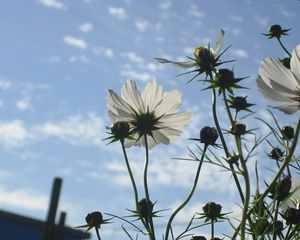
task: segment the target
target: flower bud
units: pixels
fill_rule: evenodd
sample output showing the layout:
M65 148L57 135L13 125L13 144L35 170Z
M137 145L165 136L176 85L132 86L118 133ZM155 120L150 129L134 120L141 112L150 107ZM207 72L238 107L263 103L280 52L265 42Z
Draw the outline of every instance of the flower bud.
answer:
M204 205L202 209L203 209L204 214L202 214L206 217L206 221L210 220L213 221L217 220L218 218L222 217L221 212L222 206L213 202L210 202L205 205Z
M284 216L284 220L285 219L287 224L299 224L300 222L300 209L292 208L288 208L285 212L283 218Z
M91 227L99 227L103 221L103 217L101 213L98 211L94 212L88 213L86 217L85 218L86 221L90 228Z
M246 133L246 126L245 124L241 124L237 123L239 124L235 124L231 127L231 131L230 132L234 135L240 136Z
M294 138L294 131L293 127L289 126L284 126L281 131L282 133L283 139L288 140L290 140Z
M112 125L111 129L111 133L118 139L124 139L128 137L130 133L130 128L129 123L125 122L116 122Z
M205 144L208 145L214 145L219 136L217 131L216 128L207 126L206 126L202 128L200 132L200 141Z
M283 178L283 179L276 183L275 187L274 188L270 190L271 196L271 198L276 200L281 201L285 199L289 194L291 187L292 183L290 175Z
M247 109L255 104L251 104L247 102L247 97L237 96L235 97L231 97L231 100L228 101L231 103L229 107L234 108L237 112L242 110L246 110L250 111Z
M281 234L282 230L283 230L284 226L282 221L276 220L278 221L273 222L271 226L271 229L274 234L277 235Z
M138 203L138 211L140 218L148 219L152 214L153 208L153 204L149 199L149 203L148 203L146 198L141 199Z
M278 160L283 157L284 152L283 151L282 152L280 148L276 147L274 147L268 155L271 159Z
M234 72L228 69L220 69L217 74L217 78L218 84L220 88L225 89L232 87L235 83Z
M208 240L203 236L192 236L191 240Z

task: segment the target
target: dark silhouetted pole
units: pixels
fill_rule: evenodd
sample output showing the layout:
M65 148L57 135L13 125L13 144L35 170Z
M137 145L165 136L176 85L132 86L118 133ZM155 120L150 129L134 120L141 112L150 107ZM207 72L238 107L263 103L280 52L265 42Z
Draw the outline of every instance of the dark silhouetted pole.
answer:
M55 240L63 240L64 233L64 229L66 214L65 212L61 212L60 215L59 222L58 226L56 230L56 236Z
M54 181L52 189L51 199L49 208L48 213L46 225L45 234L43 239L46 240L54 240L55 234L55 220L56 214L59 198L62 183L62 179L60 178L55 178Z

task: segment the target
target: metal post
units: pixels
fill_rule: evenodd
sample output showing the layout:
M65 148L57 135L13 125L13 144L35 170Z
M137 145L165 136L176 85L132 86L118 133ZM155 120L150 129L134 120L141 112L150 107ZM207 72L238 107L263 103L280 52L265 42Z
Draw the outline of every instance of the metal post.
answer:
M60 178L55 178L54 181L52 189L51 199L49 207L47 219L46 223L45 234L43 239L46 240L54 240L55 226L55 220L56 214L59 198L62 183L62 179Z
M60 215L59 223L57 228L55 232L56 232L56 235L55 240L63 240L64 234L64 228L66 216L66 212L61 212Z

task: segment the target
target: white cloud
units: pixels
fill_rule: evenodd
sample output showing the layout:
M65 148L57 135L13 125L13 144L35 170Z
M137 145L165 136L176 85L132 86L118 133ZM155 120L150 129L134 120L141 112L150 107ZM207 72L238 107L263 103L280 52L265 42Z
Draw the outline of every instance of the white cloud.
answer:
M297 15L295 13L287 10L282 9L284 10L281 10L281 12L282 16L287 17L294 17Z
M35 131L37 138L38 136L49 137L55 137L74 145L80 145L78 144L87 145L100 145L100 140L104 138L105 130L104 122L101 118L97 116L93 113L86 116L80 115L71 116L66 118L59 122L47 122L39 126L35 127Z
M87 56L81 55L79 56L71 56L69 59L70 62L73 63L79 62L84 63L88 63L90 62L89 58L85 57Z
M53 55L49 57L45 60L48 62L51 63L58 63L62 61L62 58L61 57L56 55Z
M77 38L70 36L65 36L63 39L63 40L67 45L82 49L86 49L87 48L87 44L86 43L83 39Z
M130 78L130 79L139 81L146 82L150 80L153 80L154 78L155 77L150 74L146 72L139 72L129 69L127 70L122 70L121 72L121 76L122 76L126 78Z
M201 18L205 16L205 13L199 10L199 7L196 5L191 5L189 10L189 14L192 16L196 17L197 18Z
M121 53L122 56L127 58L130 61L137 64L142 64L144 63L144 59L136 54L135 52L124 52L126 53Z
M139 31L144 32L149 26L149 22L143 19L140 19L135 21L135 26Z
M248 58L248 54L246 50L242 49L232 49L231 52L231 54L239 58L244 58L242 59Z
M243 21L243 17L235 15L231 15L230 14L229 19L235 22L242 22Z
M119 20L124 20L128 18L127 14L125 9L120 7L114 7L110 6L108 10L109 10L109 14L110 14L114 17Z
M64 5L65 4L57 0L38 0L38 2L47 7L56 9L65 10L66 10L66 6Z
M5 205L11 207L23 209L37 210L42 211L46 211L48 207L48 197L37 192L31 189L25 189L27 188L10 191L1 186L0 187L0 201L1 205Z
M9 81L4 79L0 79L0 90L8 90L11 86L11 82Z
M25 99L18 100L16 103L16 107L21 110L31 110L33 109L31 105L30 100L29 98L23 98Z
M166 1L161 3L157 6L162 10L167 10L172 7L172 2L170 1Z
M93 30L94 28L93 24L89 22L85 22L87 23L84 23L79 26L79 30L85 33L87 33Z
M103 47L94 47L93 50L92 50L95 55L102 55L108 58L114 58L115 55L113 50L111 48Z
M13 120L15 121L5 122L0 122L0 145L1 145L7 148L19 146L20 145L31 139L32 137L31 133L25 128L23 122L19 120Z

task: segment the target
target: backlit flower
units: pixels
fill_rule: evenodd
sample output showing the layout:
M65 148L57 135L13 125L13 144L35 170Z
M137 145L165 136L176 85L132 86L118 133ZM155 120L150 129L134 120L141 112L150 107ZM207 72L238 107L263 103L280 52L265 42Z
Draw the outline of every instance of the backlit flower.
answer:
M207 75L211 76L213 71L215 71L215 67L216 67L222 64L222 62L218 60L222 54L220 51L223 43L224 35L225 31L222 28L220 34L216 43L216 48L214 49L210 48L210 45L206 46L199 46L195 48L193 57L187 57L190 59L186 61L174 61L163 58L157 58L155 59L161 63L169 63L173 64L178 67L185 68L194 68L195 70L191 72L198 72L196 76L190 80L191 81L192 80L197 76L203 73Z
M293 51L290 63L290 69L285 67L280 61L275 59L269 58L264 59L261 64L259 70L259 75L256 81L258 90L264 95L267 99L283 103L284 104L274 107L280 110L287 114L292 114L300 109L300 45L297 45Z
M110 90L106 98L107 105L109 109L108 114L109 118L114 122L120 121L129 123L134 140L125 140L125 146L129 147L133 145L145 145L144 138L145 135L150 136L147 138L149 149L159 143L168 144L173 143L175 139L179 137L184 126L186 126L191 120L191 113L187 112L177 112L181 104L181 94L177 89L169 92L164 92L162 86L159 86L156 81L149 82L142 93L138 90L135 82L128 79L121 89L121 96L119 96L112 90Z

